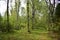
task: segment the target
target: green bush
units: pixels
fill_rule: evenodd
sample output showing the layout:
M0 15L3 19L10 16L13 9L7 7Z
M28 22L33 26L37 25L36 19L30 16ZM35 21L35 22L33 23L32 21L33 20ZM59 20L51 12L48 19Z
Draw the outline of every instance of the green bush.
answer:
M13 25L10 23L9 22L9 26L8 28L7 20L3 20L2 16L0 14L0 32L12 32L14 29Z
M10 32L14 30L14 28L12 24L10 22L8 26L6 19L3 23L2 31L5 32Z

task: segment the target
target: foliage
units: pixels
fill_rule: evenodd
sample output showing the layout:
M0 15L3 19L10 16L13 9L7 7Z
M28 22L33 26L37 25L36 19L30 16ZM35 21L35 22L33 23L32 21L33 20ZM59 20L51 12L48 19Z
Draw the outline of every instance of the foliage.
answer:
M51 17L51 16L53 16L53 15L51 11L53 11L52 5L50 5L51 7L50 7L50 11L49 12L50 12L50 14L48 14L48 8L46 4L46 1L44 0L39 1L39 0L27 0L25 2L27 1L27 5L26 5L26 8L20 6L21 5L20 0L15 0L15 8L12 7L12 9L10 11L11 12L11 15L7 15L7 11L6 11L4 16L1 16L1 14L0 14L0 31L2 33L2 32L8 32L9 33L10 32L16 31L17 34L15 34L13 35L11 34L11 37L10 34L8 34L8 35L6 34L4 37L1 38L5 38L5 36L6 36L6 40L10 39L10 40L40 40L40 36L39 37L40 33L44 32L44 33L47 32L47 29L50 28L49 30L51 29L52 30L52 32L58 32L58 35L60 33L59 31L60 31L60 16L59 15L60 15L59 9L60 10L60 6L57 6L55 14L54 14L54 17ZM51 17L52 20L51 21L49 17ZM28 33L28 32L31 32L31 34ZM21 10L20 10L20 7L21 7ZM51 22L53 20L54 22ZM51 24L54 24L51 26ZM6 20L8 19L9 21ZM20 11L22 12L20 13ZM51 22L50 24L49 22ZM43 40L42 38L41 40ZM4 40L4 39L1 39ZM8 25L9 24L9 26ZM29 31L27 32L27 31ZM28 37L28 36L30 36ZM8 13L9 14L9 13ZM50 15L51 14L51 15ZM50 21L49 20L50 20ZM50 27L49 26L50 26ZM39 34L39 35L38 34ZM7 35L7 36L6 35ZM7 37L8 36L8 37ZM22 37L21 36L22 36ZM44 37L44 36L43 36ZM47 39L48 40L48 39Z
M27 6L29 6L29 9L27 8L25 9L25 8L22 8L22 12L21 13L22 15L20 16L18 15L19 14L19 7L18 6L20 5L20 1L18 2L18 1L15 2L15 8L13 9L13 6L11 11L11 16L9 15L9 27L7 28L7 14L6 13L8 12L6 11L5 16L3 17L4 20L3 20L3 24L5 29L6 28L6 30L10 30L11 29L12 30L12 29L15 30L16 29L26 28L27 27L27 24L28 24L27 17L28 15L26 15L26 14L29 14L29 30L32 27L32 22L34 22L34 29L40 29L43 30L43 29L46 29L47 30L47 24L45 24L47 22L47 10L48 10L48 8L46 8L47 7L45 2L45 0L42 0L40 3L39 0L35 0L35 1L29 1L29 4ZM35 14L34 18L32 18L33 15L32 16L33 8L32 8L34 3L34 10L35 10L34 13ZM29 10L29 12L28 13L25 12ZM23 15L23 11L25 11ZM26 10L26 9L28 9L28 10ZM46 9L45 11L44 9ZM32 19L34 20L32 21ZM31 2L33 2L31 3ZM19 5L18 4L19 4ZM25 15L24 14L25 14ZM1 20L2 20L2 19ZM3 28L3 27L2 28Z

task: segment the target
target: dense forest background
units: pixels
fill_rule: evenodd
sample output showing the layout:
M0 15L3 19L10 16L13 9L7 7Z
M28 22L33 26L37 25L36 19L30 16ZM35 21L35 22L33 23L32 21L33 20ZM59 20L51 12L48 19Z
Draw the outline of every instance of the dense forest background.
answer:
M59 15L60 11L59 13L60 8L59 10L60 6L59 5L56 7L55 8L56 4L55 6L55 0L53 4L52 5L51 0L13 0L15 1L11 0L0 0L1 3L2 1L6 2L5 7L2 6L3 8L0 8L0 40L59 40L60 38L60 31L59 33L60 29L60 17ZM2 13L2 9L3 9L5 8L5 9Z

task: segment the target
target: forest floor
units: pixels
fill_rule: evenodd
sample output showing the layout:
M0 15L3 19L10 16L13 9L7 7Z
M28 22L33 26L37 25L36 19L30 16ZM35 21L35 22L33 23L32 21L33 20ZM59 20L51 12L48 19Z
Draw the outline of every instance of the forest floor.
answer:
M37 31L33 31L30 33L27 32L27 30L20 30L18 31L17 31L13 33L0 33L0 40L52 40L51 37L49 37L47 32L44 32L40 31L42 32Z

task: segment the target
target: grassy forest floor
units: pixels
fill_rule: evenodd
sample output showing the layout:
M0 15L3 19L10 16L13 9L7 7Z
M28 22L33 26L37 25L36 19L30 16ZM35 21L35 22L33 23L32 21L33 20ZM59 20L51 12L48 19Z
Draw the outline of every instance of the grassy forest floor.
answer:
M48 32L47 31L43 31L39 30L41 31L38 31L34 30L36 31L31 31L30 35L27 31L28 30L23 29L25 30L19 30L15 32L11 33L0 33L0 40L52 40L51 37L48 36Z

